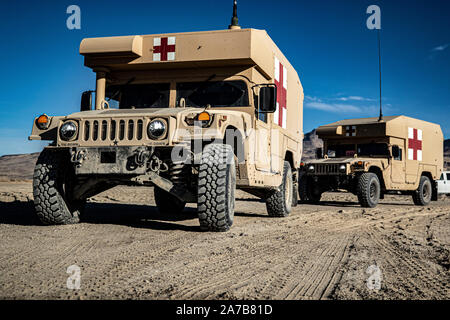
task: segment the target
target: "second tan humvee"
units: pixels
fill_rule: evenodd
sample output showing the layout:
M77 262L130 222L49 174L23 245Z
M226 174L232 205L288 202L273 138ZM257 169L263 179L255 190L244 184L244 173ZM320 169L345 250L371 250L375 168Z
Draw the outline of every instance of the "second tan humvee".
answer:
M443 134L439 125L403 116L389 116L380 121L376 118L352 119L344 120L317 128L317 134L324 142L324 148L318 152L318 159L302 165L299 186L300 197L303 201L318 202L323 192L344 189L356 194L361 205L365 207L375 207L378 203L379 199L390 193L399 193L412 195L415 205L426 205L432 200L437 200L437 192L436 181L443 171Z
M80 112L64 116L41 116L35 119L30 140L51 140L37 162L34 178L34 193L36 212L45 224L61 224L79 222L87 198L120 184L155 186L155 200L160 211L166 213L180 213L187 203L197 203L201 228L206 230L221 231L228 230L233 223L234 209L234 189L239 188L265 199L269 216L286 216L297 202L297 170L300 165L302 150L303 89L296 71L264 30L241 29L234 26L231 30L83 39L79 51L85 58L85 63L96 75L95 106L91 108L92 92L84 92Z

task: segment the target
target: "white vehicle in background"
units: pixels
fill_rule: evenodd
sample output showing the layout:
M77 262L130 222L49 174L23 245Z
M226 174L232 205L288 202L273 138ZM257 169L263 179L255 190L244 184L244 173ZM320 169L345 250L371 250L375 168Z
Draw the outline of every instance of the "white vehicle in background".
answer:
M447 172L443 172L440 178L437 182L438 192L438 194L443 194L450 195L450 171L445 171Z

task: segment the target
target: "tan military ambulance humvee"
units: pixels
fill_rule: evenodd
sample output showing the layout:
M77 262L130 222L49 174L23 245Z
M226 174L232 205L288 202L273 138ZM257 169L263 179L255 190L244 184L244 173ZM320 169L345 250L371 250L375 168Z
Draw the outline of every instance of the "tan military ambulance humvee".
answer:
M379 199L390 193L399 193L412 195L415 205L427 205L432 200L437 200L437 192L436 181L443 171L443 135L439 125L403 116L389 116L380 121L376 118L355 119L345 120L319 127L317 131L318 136L324 141L324 153L318 149L318 160L312 161L301 166L299 182L299 193L301 200L308 202L319 202L323 192L344 189L357 195L360 203L364 207L375 207L378 203Z
M269 216L286 217L297 202L296 181L301 159L303 134L302 129L303 89L296 71L264 30L242 29L234 23L229 30L215 31L83 39L79 51L85 58L85 65L93 70L96 76L95 106L91 108L92 92L83 92L80 112L65 116L41 116L35 119L30 140L51 140L37 161L34 178L34 194L36 213L45 224L63 224L79 222L87 198L120 184L154 186L155 200L160 211L169 214L181 212L187 203L197 203L201 229L216 231L227 231L233 223L235 189L239 188L265 199Z

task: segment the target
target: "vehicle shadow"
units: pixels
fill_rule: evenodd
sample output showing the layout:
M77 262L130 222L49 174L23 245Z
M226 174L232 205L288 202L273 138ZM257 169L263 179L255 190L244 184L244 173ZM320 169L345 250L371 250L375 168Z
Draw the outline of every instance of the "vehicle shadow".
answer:
M197 210L193 208L187 208L180 214L168 215L170 214L161 214L156 207L152 206L129 204L103 203L88 203L82 218L82 223L124 225L137 228L146 228L158 230L167 230L200 231L200 226L188 226L176 223L197 218ZM42 225L35 213L33 201L28 201L24 202L18 201L12 202L0 202L0 224L4 224L30 226Z
M340 207L345 207L362 208L360 204L357 202L332 201L322 201L318 203L305 203L299 200L298 204L301 205L308 205L319 206ZM415 206L412 204L406 203L380 202L379 201L378 206Z
M82 218L82 223L123 225L135 228L144 228L158 230L177 230L195 232L201 231L200 225L191 226L176 222L181 222L196 219L198 218L196 208L186 208L181 214L161 214L155 206L113 203L87 203L85 211ZM0 202L0 224L31 226L43 225L36 216L33 201ZM253 213L235 212L235 216L246 217L260 217L267 218L267 215Z

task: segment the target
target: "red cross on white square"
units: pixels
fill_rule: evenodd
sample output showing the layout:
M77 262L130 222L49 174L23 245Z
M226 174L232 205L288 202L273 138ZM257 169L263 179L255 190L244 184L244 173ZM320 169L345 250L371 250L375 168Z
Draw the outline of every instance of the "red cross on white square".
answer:
M411 160L415 160L422 161L422 130L414 128L408 128L408 159Z
M175 60L175 47L176 37L164 37L160 38L154 38L153 41L153 61L171 61Z
M356 136L356 126L346 126L346 136Z
M283 128L286 128L287 114L287 70L275 56L275 73L274 71L275 82L277 89L277 109L274 114L274 122Z

